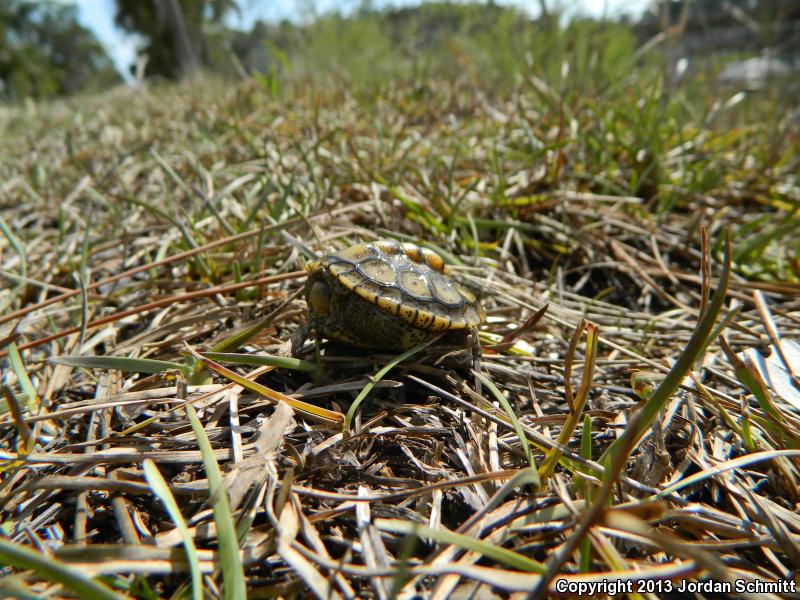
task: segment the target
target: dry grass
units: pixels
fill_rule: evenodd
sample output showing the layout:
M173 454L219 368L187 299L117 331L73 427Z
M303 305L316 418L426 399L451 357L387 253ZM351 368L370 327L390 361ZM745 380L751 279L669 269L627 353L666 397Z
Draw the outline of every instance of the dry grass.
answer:
M129 92L7 113L0 186L4 237L0 237L6 410L1 416L0 563L9 563L0 590L82 597L189 597L238 597L299 597L307 590L326 598L541 594L559 584L634 580L641 597L664 597L684 580L792 581L800 564L800 395L782 368L778 349L800 370L796 168L797 120L772 124L789 132L767 149L768 132L757 128L750 138L672 118L651 168L624 131L627 114L610 115L599 101L569 107L571 123L533 87L506 98L484 97L461 85L391 90L375 103L360 103L344 94L296 96L280 105L248 83L232 88L206 81L203 86ZM430 346L388 371L360 406L349 429L338 421L370 379L393 357L324 344L318 357L312 342L296 362L277 362L304 316L303 265L315 255L378 236L424 241L447 255L465 280L483 288L488 320L481 330L481 375L473 373L470 351ZM272 390L265 395L203 368L187 349L234 353L226 366ZM755 351L771 353L772 385L766 385L755 366ZM281 394L330 411L328 418L288 407ZM731 269L725 270L724 232L732 235ZM261 366L243 365L244 357L267 357ZM19 552L34 549L42 564Z

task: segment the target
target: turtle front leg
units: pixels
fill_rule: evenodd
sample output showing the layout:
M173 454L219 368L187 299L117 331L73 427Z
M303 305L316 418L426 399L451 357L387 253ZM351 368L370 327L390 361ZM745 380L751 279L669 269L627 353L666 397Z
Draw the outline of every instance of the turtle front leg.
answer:
M290 336L291 350L291 356L299 356L305 342L308 338L312 329L311 323L304 323Z

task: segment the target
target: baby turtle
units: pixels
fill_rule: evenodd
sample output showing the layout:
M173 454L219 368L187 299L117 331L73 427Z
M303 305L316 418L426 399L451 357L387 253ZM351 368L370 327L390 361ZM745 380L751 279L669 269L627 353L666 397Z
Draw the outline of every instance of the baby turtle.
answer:
M442 332L454 330L468 331L482 322L484 314L474 295L454 281L442 258L436 253L413 244L390 241L378 241L354 245L338 253L329 255L310 265L305 291L310 317L308 326L323 337L358 346L391 350L408 349Z

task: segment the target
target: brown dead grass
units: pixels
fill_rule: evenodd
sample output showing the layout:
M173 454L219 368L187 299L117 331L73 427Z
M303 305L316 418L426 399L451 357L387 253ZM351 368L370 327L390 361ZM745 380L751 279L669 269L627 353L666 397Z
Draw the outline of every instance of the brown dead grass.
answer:
M780 222L781 210L729 199L724 209L703 190L666 215L656 215L647 199L630 194L602 194L579 177L552 174L559 156L533 158L520 150L536 104L524 93L513 103L467 97L461 89L421 104L363 107L350 98L298 101L289 109L265 102L257 90L152 90L44 109L14 139L23 146L17 159L5 148L2 215L22 252L1 238L3 335L16 340L37 398L28 397L18 372L4 365L4 390L20 410L0 415L2 536L92 574L110 575L125 594L168 596L188 581L179 532L144 477L141 463L150 457L165 477L195 540L208 596L219 595L217 531L200 450L183 408L191 401L215 450L237 524L249 598L301 596L307 589L329 598L528 594L581 521L606 478L598 458L626 428L687 343L720 274L722 232L759 213ZM800 407L791 393L765 387L768 404L758 403L714 338L703 355L624 462L609 502L554 578L583 582L633 578L656 598L686 579L782 581L797 577L800 534ZM52 361L62 356L117 356L188 363L185 344L205 352L267 315L274 317L236 353L285 356L289 337L305 319L302 268L311 255L386 236L427 241L460 259L459 276L481 288L488 319L481 329L482 371L510 403L539 467L555 444L581 386L591 376L583 411L554 471L537 485L512 422L485 386L476 386L469 350L431 347L390 371L361 405L351 430L318 422L215 375L193 371L184 398L185 371L139 374L112 369L82 369ZM747 276L744 262L735 265L723 312L739 307L723 332L733 352L774 350L800 337L800 299L796 263L791 277ZM318 375L278 368L228 366L283 394L342 413L389 356L323 344ZM586 336L572 338L582 319L597 326L599 340L592 373L585 371ZM15 577L32 591L69 594L30 570ZM533 135L550 144L561 126L544 116ZM710 227L709 275L703 279L700 224ZM499 171L488 170L493 147L505 157ZM723 182L714 198L742 198ZM518 328L546 306L542 316L519 333ZM312 343L300 358L316 361Z

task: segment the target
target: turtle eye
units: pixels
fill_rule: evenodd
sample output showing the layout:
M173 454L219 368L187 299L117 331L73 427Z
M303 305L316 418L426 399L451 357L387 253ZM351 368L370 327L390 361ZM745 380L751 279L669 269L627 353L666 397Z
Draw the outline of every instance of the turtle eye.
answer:
M325 283L321 281L315 281L311 287L308 299L312 309L316 313L324 314L329 313L331 292L330 287Z

